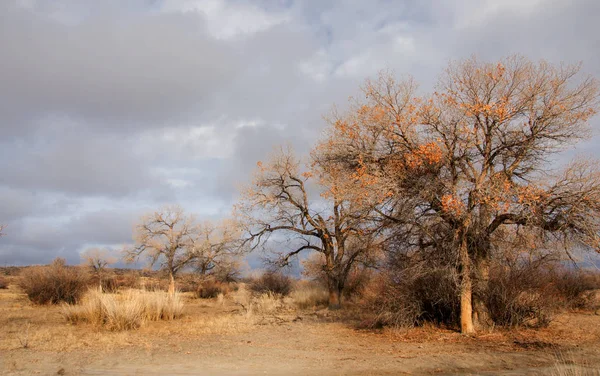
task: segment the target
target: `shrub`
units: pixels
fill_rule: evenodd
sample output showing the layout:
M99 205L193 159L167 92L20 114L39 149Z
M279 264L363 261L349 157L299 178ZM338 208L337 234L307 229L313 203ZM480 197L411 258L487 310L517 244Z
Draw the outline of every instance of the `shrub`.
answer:
M159 278L154 278L142 277L140 280L139 286L148 291L168 291L169 281Z
M368 286L370 281L373 277L373 270L363 267L354 267L350 272L347 277L344 287L343 294L346 299L349 299L355 297L360 297L365 290L366 286Z
M478 285L475 279L474 296L481 297L487 309L491 322L499 326L512 327L525 325L535 327L547 326L561 308L584 308L597 309L597 303L594 299L597 290L600 286L600 278L598 274L563 268L551 269L556 265L553 260L534 259L492 264L487 285ZM457 327L460 313L459 288L459 280L456 270L452 267L445 267L433 260L424 260L404 258L389 264L386 270L375 277L368 287L364 288L361 304L369 316L362 324L368 326L408 326L421 325L426 322Z
M113 293L117 292L119 286L118 285L116 278L112 276L108 276L110 277L106 277L101 280L101 286L103 291L109 293Z
M96 288L88 291L80 304L76 305L63 305L62 313L68 322L73 323L86 322L98 327L103 327L110 330L118 331L138 328L147 321L173 320L182 316L183 303L179 294L171 296L165 292L153 291L155 292L129 290L125 295L105 294Z
M97 286L101 287L103 292L112 293L116 292L119 287L119 282L116 276L105 276L101 277L95 274L90 280L90 286Z
M200 277L194 274L188 273L181 273L176 284L176 289L180 292L189 292L196 293L202 281Z
M505 266L499 265L494 267L490 272L490 278L486 295L486 305L491 318L496 325L512 327L524 325L539 327L547 326L551 321L560 306L559 297L552 285L550 275L544 270L538 266L525 264L523 265Z
M564 304L569 308L595 308L594 296L596 290L600 289L600 276L597 274L580 270L561 269L554 273L552 277L555 288L558 293L564 300Z
M190 292L194 293L198 290L199 286L199 284L195 282L187 281L183 281L185 282L180 282L176 284L176 289L180 292Z
M9 282L7 278L2 276L0 276L0 289L6 289L8 288Z
M115 277L115 283L118 289L122 288L125 289L140 288L140 277L134 272L130 272L125 274L119 275Z
M87 289L89 285L89 280L88 275L79 268L75 267L67 267L64 260L56 258L51 265L27 268L21 274L19 284L31 301L37 304L56 304L60 302L72 303L76 303Z
M409 267L398 274L385 275L381 277L375 296L370 298L370 308L377 312L377 316L371 324L375 326L408 326L421 325L427 322L457 327L460 315L459 280L455 270L451 268L438 267L430 270L417 270ZM558 297L546 272L538 265L495 265L490 272L487 291L474 291L483 297L491 319L495 325L511 327L523 325L538 326L545 326L549 324L559 306Z
M250 289L255 292L260 294L265 293L280 294L278 295L287 296L291 292L292 288L292 282L291 278L279 272L266 272L258 278L250 283Z
M418 271L414 269L406 269L399 275L387 273L379 275L374 281L372 287L365 290L363 301L363 308L375 313L375 317L368 321L368 326L377 327L387 326L400 327L408 327L420 325L426 322L431 322L453 326L457 325L459 314L458 286L455 272L449 268L436 268L429 271Z
M343 296L344 299L350 299L356 297L360 297L364 291L365 287L369 284L370 279L373 278L374 270L371 268L357 262L352 265L344 283ZM322 285L323 288L327 289L328 283L328 278L323 268L325 261L323 255L319 253L312 253L307 259L302 261L303 269L302 274L309 279Z
M228 291L228 287L227 284L210 279L209 280L203 281L198 287L196 291L196 297L203 299L207 299L216 298L220 294L226 295Z

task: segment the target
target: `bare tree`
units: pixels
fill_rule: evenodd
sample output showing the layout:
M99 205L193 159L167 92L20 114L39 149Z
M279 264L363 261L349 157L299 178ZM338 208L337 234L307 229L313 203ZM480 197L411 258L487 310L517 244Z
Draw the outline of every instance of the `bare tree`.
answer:
M99 288L102 289L102 280L104 275L106 271L106 267L117 262L117 258L112 255L110 250L103 248L89 248L84 251L81 255L82 263L90 268L93 274L98 278L99 284Z
M82 260L84 264L92 269L93 273L102 272L108 265L113 264L118 260L111 254L110 250L103 248L89 248L84 251L81 255Z
M175 294L175 277L180 270L192 264L196 259L196 254L193 249L197 232L195 221L192 216L186 216L182 208L178 206L169 206L151 214L144 216L134 230L135 246L125 249L125 260L132 263L141 256L147 256L151 266L159 264L161 269L166 270L170 277L169 294Z
M194 238L192 249L195 259L193 262L193 266L198 273L204 276L210 275L222 280L232 280L236 278L238 267L238 260L240 256L244 251L241 238L242 232L239 223L231 219L226 219L218 222L210 221L206 221L198 227L197 234Z
M376 82L367 82L364 90L366 101L357 101L350 113L334 117L329 138L325 143L328 157L354 174L370 188L369 192L382 195L378 209L381 216L400 231L407 246L451 252L456 257L460 278L461 330L466 333L474 332L473 320L481 325L485 320L485 308L473 293L473 278L485 290L494 233L503 227L532 226L547 235L575 241L582 245L598 249L600 205L600 178L589 163L574 163L557 179L546 173L548 157L587 135L587 121L598 109L598 83L590 77L579 78L579 66L553 66L545 62L536 64L515 55L496 64L482 63L474 58L451 64L441 79L434 94L423 99L416 96L416 85L412 80L398 81L384 72Z
M368 233L362 220L365 214L360 207L345 199L336 185L343 177L324 170L315 165L311 170L301 171L300 164L291 151L282 149L266 164L259 163L253 183L243 194L243 198L237 208L239 216L245 224L248 235L246 242L252 250L265 245L274 233L282 237L289 250L276 252L273 262L280 266L288 265L291 258L303 252L318 252L324 255L322 268L327 277L330 308L339 308L341 295L349 272L353 264L372 248L366 247L347 248L348 240L352 237L363 236L366 240ZM322 183L323 190L321 197L309 199L309 183Z

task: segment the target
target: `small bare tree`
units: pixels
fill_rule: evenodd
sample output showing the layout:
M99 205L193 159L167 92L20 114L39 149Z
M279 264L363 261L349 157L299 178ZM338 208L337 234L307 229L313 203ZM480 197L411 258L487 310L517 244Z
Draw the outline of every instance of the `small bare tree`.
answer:
M107 266L113 264L117 262L117 258L112 255L110 250L103 248L88 248L81 254L82 264L89 267L94 275L98 278L99 287L102 291L102 280L106 272Z
M133 262L141 256L147 256L151 266L159 264L161 269L165 270L170 275L169 294L175 294L175 277L180 270L192 264L197 258L194 248L195 240L197 233L197 227L193 216L186 216L183 209L178 206L168 206L154 213L144 216L134 230L135 246L124 249L126 262Z
M243 253L243 248L241 245L241 228L237 222L231 219L226 219L218 222L206 221L197 228L197 235L193 239L192 251L195 258L193 262L193 266L200 275L205 276L211 275L219 279L226 280L234 279L237 272L239 256Z

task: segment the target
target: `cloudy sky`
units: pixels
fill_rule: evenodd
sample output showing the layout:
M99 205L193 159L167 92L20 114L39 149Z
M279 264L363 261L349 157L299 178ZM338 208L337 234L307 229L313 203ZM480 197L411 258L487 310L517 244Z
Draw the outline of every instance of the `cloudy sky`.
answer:
M299 153L307 152L324 127L322 116L336 103L343 106L348 96L355 94L360 83L385 68L416 77L426 91L449 60L475 55L491 61L513 53L554 62L584 62L584 71L600 78L600 1L592 0L194 0L5 0L0 1L0 223L6 224L6 236L0 239L0 266L45 263L60 255L72 263L79 263L79 252L92 245L118 246L131 240L132 223L142 214L168 203L178 203L201 219L227 216L236 198L237 187L247 181L253 166L278 144L290 142ZM600 156L595 147L600 139L597 126L593 138L573 152Z

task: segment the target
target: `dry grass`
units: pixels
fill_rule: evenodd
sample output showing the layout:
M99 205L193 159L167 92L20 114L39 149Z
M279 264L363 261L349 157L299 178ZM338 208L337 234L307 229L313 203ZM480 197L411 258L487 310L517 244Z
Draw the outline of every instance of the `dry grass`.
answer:
M7 289L9 284L8 278L4 277L5 276L0 276L0 289Z
M554 365L554 369L551 374L553 376L600 376L600 369L594 368L584 359L584 360L577 359L575 355L571 352L559 352L555 355L556 361Z
M267 315L273 315L278 312L291 310L290 306L284 302L284 298L280 295L272 292L254 293L248 289L245 285L242 285L232 296L233 303L242 308L242 317L249 322L254 323L258 320L262 320Z
M294 287L294 289L290 295L291 300L296 307L300 309L308 309L323 306L327 306L328 302L328 292L323 287L316 283L305 281L298 281Z
M15 283L6 290L0 290L0 354L12 360L0 365L0 369L10 369L13 360L17 361L21 374L54 373L61 366L70 374L94 364L99 367L112 367L118 364L128 367L160 366L160 359L168 359L157 372L172 373L171 364L202 370L207 365L196 362L203 358L220 368L235 361L235 369L228 373L237 373L251 361L253 367L267 363L272 364L296 351L311 364L333 364L340 373L349 373L342 365L362 364L347 359L366 359L371 373L393 364L405 371L422 370L433 362L453 364L457 358L467 359L460 366L471 363L474 368L483 367L481 358L473 353L475 347L487 361L496 355L503 360L484 367L488 372L526 369L543 366L546 374L553 374L555 359L553 355L555 347L568 355L568 359L556 365L556 375L583 374L566 372L587 371L600 361L596 351L600 330L598 315L568 312L563 314L546 329L502 329L472 337L431 325L409 329L401 336L382 330L370 331L356 330L346 322L330 318L328 311L300 312L293 309L296 305L292 297L283 298L267 294L254 294L243 286L229 295L212 299L196 299L191 291L178 295L185 304L182 317L177 320L149 322L136 330L112 331L89 324L71 325L66 322L60 306L39 306L31 304ZM114 299L123 299L133 291L115 295ZM246 304L250 310L244 310L236 302ZM456 372L458 368L447 368L448 373ZM388 373L403 373L396 368ZM321 368L311 373L325 373ZM281 368L273 374L286 373ZM551 347L534 347L540 344ZM309 368L301 368L309 374Z
M84 322L111 330L118 331L138 328L148 321L171 320L181 317L183 308L183 302L179 294L171 296L164 292L154 291L154 292L130 290L122 294L106 294L98 290L89 290L80 304L76 305L65 304L61 310L68 322L75 323Z
M268 293L263 293L253 298L252 304L251 306L254 311L260 314L265 313L271 313L285 307L283 300L275 294L270 292L266 292Z

